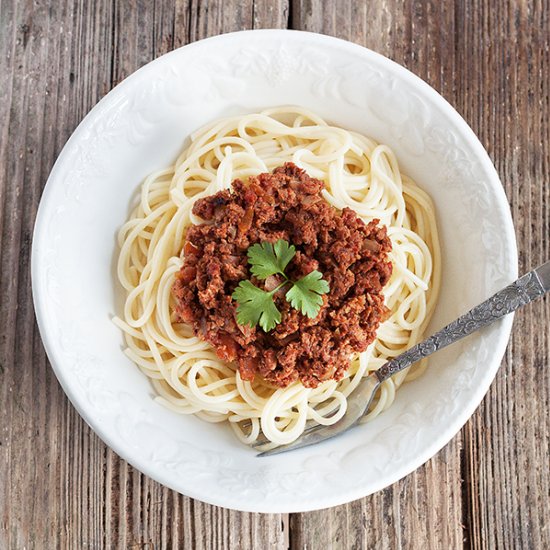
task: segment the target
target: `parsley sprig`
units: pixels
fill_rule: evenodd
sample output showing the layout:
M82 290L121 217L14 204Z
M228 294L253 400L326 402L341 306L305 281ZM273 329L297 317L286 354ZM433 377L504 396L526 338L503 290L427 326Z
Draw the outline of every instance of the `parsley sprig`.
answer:
M285 296L292 307L300 311L309 318L316 318L323 302L322 295L329 292L329 283L322 279L322 275L317 269L296 281L291 281L285 273L285 269L296 253L295 247L284 240L280 239L275 244L264 242L252 246L247 250L248 261L252 275L261 280L273 275L281 275L284 279L282 283L272 290L268 291L258 288L248 280L241 281L231 296L237 303L237 322L241 325L248 325L252 327L259 325L266 332L270 331L281 322L281 314L274 301L274 296L277 291L286 285L291 285Z

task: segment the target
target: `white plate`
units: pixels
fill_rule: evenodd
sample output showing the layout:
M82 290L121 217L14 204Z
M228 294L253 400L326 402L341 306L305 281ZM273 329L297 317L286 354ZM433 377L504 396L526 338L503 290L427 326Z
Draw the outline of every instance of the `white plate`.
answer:
M52 171L41 202L34 234L32 265L33 291L38 322L46 350L61 385L81 415L107 444L139 470L179 492L215 505L255 512L295 512L323 508L366 496L395 482L429 459L456 434L483 398L499 366L510 333L512 316L434 356L427 374L401 389L393 406L373 422L323 444L271 458L257 459L254 452L238 442L227 425L212 425L198 419L174 414L153 401L153 391L147 379L122 352L122 335L110 320L120 306L122 294L114 279L115 233L127 216L131 199L146 174L172 163L190 132L215 118L283 104L299 104L345 128L357 130L393 147L403 169L431 194L436 204L443 248L443 285L431 329L438 328L516 278L516 245L507 201L496 173L484 149L461 117L428 85L402 67L365 48L333 38L301 32L273 30L233 33L194 43L155 60L126 79L93 108L68 141Z

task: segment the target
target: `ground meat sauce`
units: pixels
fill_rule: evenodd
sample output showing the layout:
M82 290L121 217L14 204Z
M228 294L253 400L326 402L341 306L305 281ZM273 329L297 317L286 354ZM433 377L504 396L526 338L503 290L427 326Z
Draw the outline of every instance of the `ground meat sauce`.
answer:
M322 198L323 181L311 178L294 164L288 163L272 172L249 178L248 185L235 179L231 189L195 201L193 213L207 222L188 228L184 250L184 263L173 285L177 318L192 326L195 334L212 345L221 359L237 362L242 380L252 380L257 374L277 387L284 387L298 379L307 387L314 388L321 382L331 379L340 380L348 367L351 353L365 351L374 338L380 323L387 316L382 291L392 272L392 266L387 257L391 244L384 226L377 226L378 219L366 224L349 207L340 212ZM265 241L273 243L282 238L295 246L297 252L285 271L293 281L317 269L330 286L330 292L323 296L323 304L316 318L310 319L291 307L285 298L286 287L273 296L277 307L281 312L281 323L267 334L259 327L239 326L236 321L236 304L231 295L241 280L248 279L258 287L271 291L282 281L276 275L261 281L250 275L246 250L253 244Z

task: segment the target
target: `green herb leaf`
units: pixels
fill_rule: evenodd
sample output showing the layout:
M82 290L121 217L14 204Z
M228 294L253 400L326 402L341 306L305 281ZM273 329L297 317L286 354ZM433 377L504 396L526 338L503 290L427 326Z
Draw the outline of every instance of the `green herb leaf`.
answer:
M322 279L322 275L319 271L315 270L297 281L293 283L293 285L286 294L286 299L294 308L299 310L310 318L315 318L318 314L323 302L322 295L329 292L329 286L328 282Z
M265 291L255 286L249 280L242 280L233 293L232 298L237 301L237 322L241 325L248 325L254 328L258 323L265 332L272 330L281 320L281 314L274 303L273 296L274 291L270 292Z
M247 325L253 327L259 324L264 331L268 332L281 322L281 314L274 301L273 296L278 289L288 284L292 285L286 294L286 299L294 308L299 310L310 318L315 318L319 313L323 300L322 295L329 292L329 283L322 279L322 274L316 270L305 276L296 282L291 281L284 272L289 263L296 254L296 247L281 239L274 244L266 242L256 244L249 248L247 253L251 271L253 275L262 280L272 275L279 274L284 277L284 281L275 289L269 292L257 287L247 280L241 281L231 296L237 303L237 323L242 326Z
M260 244L256 244L249 248L247 253L251 271L253 275L262 280L270 276L278 273L284 275L284 270L295 255L296 251L294 246L283 240L279 239L275 244L264 242Z

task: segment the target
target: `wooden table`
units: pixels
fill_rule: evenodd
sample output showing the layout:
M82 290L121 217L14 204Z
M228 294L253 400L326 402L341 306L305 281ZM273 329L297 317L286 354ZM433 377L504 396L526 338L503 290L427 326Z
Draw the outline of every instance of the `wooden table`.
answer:
M550 259L550 5L548 1L454 1L225 0L129 1L117 0L1 0L0 5L0 247L0 549L109 548L343 548L550 548L549 406L550 300L539 301L517 314L513 335L501 368L482 405L459 434L427 464L386 490L347 505L312 513L271 515L241 513L207 505L170 491L129 466L99 440L70 405L48 364L34 318L30 287L29 262L33 226L41 192L57 155L80 120L112 87L143 64L172 49L219 32L268 27L303 29L337 36L362 44L394 59L430 83L462 114L486 147L500 175L511 206L519 248L520 272Z

